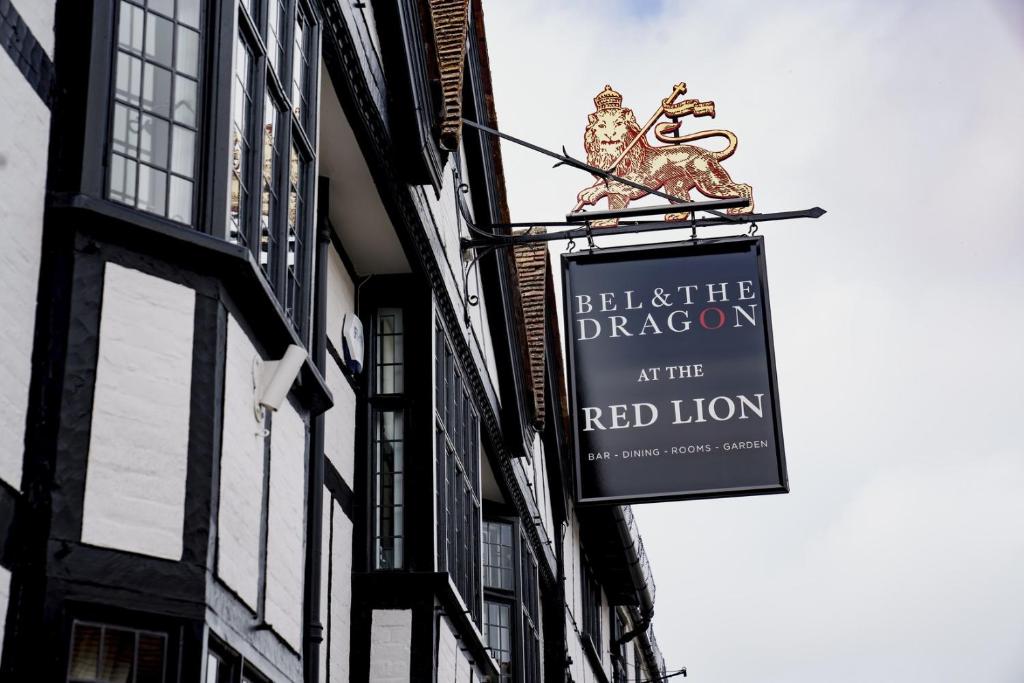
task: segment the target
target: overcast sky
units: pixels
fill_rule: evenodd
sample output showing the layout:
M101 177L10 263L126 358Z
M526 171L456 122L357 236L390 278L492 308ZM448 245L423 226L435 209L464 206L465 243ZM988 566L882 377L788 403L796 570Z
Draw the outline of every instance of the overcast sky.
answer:
M825 207L825 218L764 225L785 440L792 492L788 495L637 506L657 582L656 631L670 669L687 666L692 680L705 683L889 681L1024 682L1024 217L1024 11L1020 2L696 2L613 0L489 0L484 2L499 122L504 131L583 157L582 132L595 94L609 82L643 122L676 82L686 81L690 96L717 102L716 126L738 133L739 151L724 164L736 180L753 185L759 211ZM590 177L504 143L503 150L513 220L554 220L570 208Z

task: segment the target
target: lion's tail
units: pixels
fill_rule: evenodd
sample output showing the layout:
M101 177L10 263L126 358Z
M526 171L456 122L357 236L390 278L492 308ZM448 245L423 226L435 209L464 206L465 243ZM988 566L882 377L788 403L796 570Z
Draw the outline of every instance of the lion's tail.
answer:
M669 134L678 128L678 124L661 124L655 128L655 137L660 141L672 145L680 144L713 137L725 137L728 141L728 145L724 150L710 152L719 161L725 160L735 153L738 143L736 135L730 131L722 129L705 130L677 137Z

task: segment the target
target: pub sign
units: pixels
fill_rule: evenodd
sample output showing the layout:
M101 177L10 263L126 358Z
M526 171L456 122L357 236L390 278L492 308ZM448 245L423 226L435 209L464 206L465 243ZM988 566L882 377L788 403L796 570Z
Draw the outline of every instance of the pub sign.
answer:
M628 503L788 492L772 339L763 240L759 237L738 237L694 242L592 250L562 255L566 336L576 471L576 494L578 503Z

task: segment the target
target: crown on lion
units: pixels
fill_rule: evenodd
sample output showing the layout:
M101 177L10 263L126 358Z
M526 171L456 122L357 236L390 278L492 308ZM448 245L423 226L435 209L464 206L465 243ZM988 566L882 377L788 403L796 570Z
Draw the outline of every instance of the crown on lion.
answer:
M595 106L598 111L608 109L617 109L621 108L622 102L622 95L607 85L598 95L594 97L594 102Z

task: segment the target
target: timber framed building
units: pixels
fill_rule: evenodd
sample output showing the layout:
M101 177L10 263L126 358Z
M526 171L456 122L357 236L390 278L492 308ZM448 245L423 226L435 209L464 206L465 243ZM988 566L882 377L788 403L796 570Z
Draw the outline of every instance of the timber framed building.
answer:
M495 141L460 127L462 115L496 126L480 0L1 0L0 79L7 95L0 109L0 234L0 378L0 680L90 683L326 681L659 681L665 668L650 626L655 587L629 508L574 509L567 447L565 389L550 269L545 248L488 255L467 275L458 240L465 232L456 203L455 165L477 224L508 221L500 153ZM297 347L303 360L279 405L260 406L266 373Z

